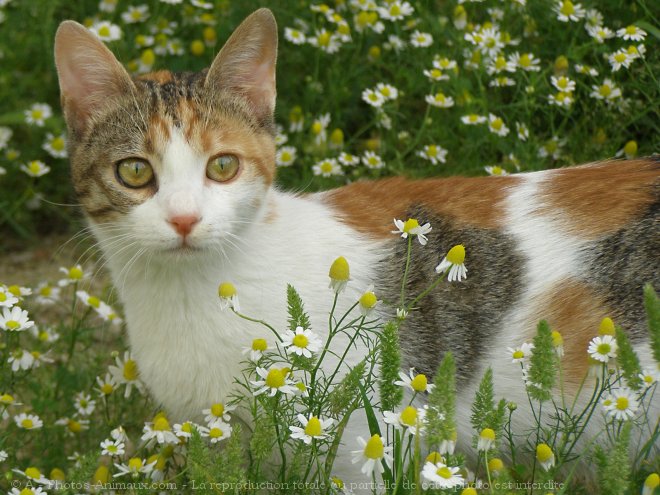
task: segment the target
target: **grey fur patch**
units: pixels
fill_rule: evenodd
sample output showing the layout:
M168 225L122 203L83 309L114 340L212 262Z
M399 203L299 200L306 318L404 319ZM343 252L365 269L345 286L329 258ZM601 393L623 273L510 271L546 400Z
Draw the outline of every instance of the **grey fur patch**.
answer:
M644 285L649 282L657 289L660 285L660 185L657 185L655 191L656 200L647 211L636 220L615 233L595 242L585 250L583 255L588 267L588 277L586 281L602 298L614 312L610 317L626 331L632 342L639 342L648 338L648 332L645 313L642 302Z
M401 327L400 340L404 368L414 367L416 371L433 377L445 352L451 351L457 364L457 382L459 386L475 377L476 366L496 337L506 311L517 303L522 294L524 262L522 255L516 251L514 240L500 231L465 226L421 208L413 208L408 217L418 219L420 225L429 221L433 229L428 236L427 246L420 246L417 240L413 240L411 265L406 291L409 297L418 295L438 278L435 268L453 245L462 244L466 247L466 262L469 272L466 281L450 283L443 282L418 304L419 310L411 312ZM394 253L383 272L382 287L388 287L387 301L397 307L400 296L400 290L408 243L400 238L396 243Z

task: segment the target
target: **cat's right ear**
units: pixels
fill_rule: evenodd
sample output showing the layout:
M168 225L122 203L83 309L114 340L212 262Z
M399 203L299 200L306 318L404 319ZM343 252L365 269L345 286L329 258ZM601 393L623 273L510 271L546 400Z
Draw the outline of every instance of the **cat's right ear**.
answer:
M98 110L102 109L108 100L134 90L135 86L127 72L101 40L86 28L74 21L64 21L60 25L55 36L54 53L60 88L62 106L68 126L73 132L83 132L89 124L90 119Z

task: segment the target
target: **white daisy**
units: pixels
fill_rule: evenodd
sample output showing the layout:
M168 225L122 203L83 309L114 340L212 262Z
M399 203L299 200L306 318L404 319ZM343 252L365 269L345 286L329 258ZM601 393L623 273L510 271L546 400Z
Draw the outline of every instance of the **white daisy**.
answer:
M464 264L466 252L463 245L456 245L450 249L439 265L435 269L438 274L443 273L449 269L447 280L450 282L457 281L459 282L467 278L467 269Z
M446 163L446 158L448 151L440 146L438 145L432 144L430 145L425 145L423 149L417 152L417 155L427 160L431 161L431 163L435 165L439 163Z
M540 59L536 58L533 53L528 52L520 54L517 52L515 52L509 56L509 62L515 67L519 67L523 70L533 72L540 71Z
M423 70L423 74L428 78L433 81L436 81L449 80L449 76L444 73L441 69L437 68L433 68L429 70Z
M420 226L418 219L410 218L405 221L394 219L394 223L397 228L398 229L390 233L398 234L400 233L402 238L407 239L409 235L412 236L417 236L421 245L426 245L428 239L425 235L431 232L432 228L428 222Z
M59 270L60 272L64 273L66 277L57 282L59 287L64 287L73 284L78 283L89 275L85 273L80 265L76 265L70 268L60 267Z
M645 38L647 33L640 28L634 25L630 25L625 28L618 29L616 35L624 39L624 40L643 41Z
M461 120L463 124L470 125L476 125L484 123L487 121L487 117L476 114L469 114L461 117Z
M484 428L481 432L479 436L477 446L477 450L481 452L490 450L493 446L496 436L494 431L490 428Z
M33 160L25 164L23 164L19 167L21 171L32 177L37 178L42 176L48 173L52 169L43 162L39 160Z
M588 352L591 358L606 364L611 358L616 358L618 346L614 337L610 335L605 335L601 336L597 336L589 342Z
M408 375L401 371L399 373L400 380L395 381L394 384L409 389L414 392L432 392L435 385L427 383L429 382L425 374L414 374L414 368L410 368Z
M42 282L36 287L34 291L35 295L35 301L39 304L44 305L50 305L54 304L58 302L61 290L57 287L52 286L47 282ZM3 304L0 300L0 306Z
M91 395L83 392L79 392L76 396L74 402L74 406L79 415L88 416L95 410L96 404L95 400L91 400Z
M380 302L373 291L373 285L369 285L366 289L362 294L358 301L361 314L366 317L370 315L376 308Z
M267 370L265 368L257 367L255 372L262 378L261 380L251 381L256 390L254 393L255 396L269 391L269 396L273 396L278 392L294 396L297 390L293 382L287 378L288 370L285 370L277 366L271 366L271 368Z
M125 443L119 440L107 439L102 441L100 445L102 449L101 455L115 456L119 457L125 454Z
M555 463L555 457L553 452L550 446L544 443L542 443L536 446L536 458L543 469L547 471L553 467Z
M372 151L366 151L362 157L362 163L368 168L374 170L383 168L385 165L381 157Z
M28 478L28 482L32 482L44 485L47 487L51 487L54 484L53 481L47 478L40 472L38 468L34 467L29 467L23 471L16 469L12 469L12 471ZM35 491L35 495L43 493L45 495L45 492L39 491ZM35 488L35 489L41 490L40 486ZM17 493L21 493L17 489Z
M67 158L66 139L64 134L55 135L51 133L47 133L46 140L42 146L43 149L49 153L52 157L57 158Z
M27 124L33 124L40 127L43 127L46 119L50 118L52 115L52 109L49 104L43 103L34 103L27 111L26 109L24 113Z
M350 154L345 152L343 152L339 154L338 160L342 165L347 166L354 166L359 164L360 162L360 157L355 155Z
M423 432L425 424L425 417L426 411L423 409L419 409L412 406L408 406L399 412L389 411L384 411L383 414L385 423L392 425L397 429L405 432L414 435L418 432Z
M263 353L269 348L266 339L258 338L253 340L251 346L247 347L242 350L242 354L249 355L250 361L255 362L259 361L263 355Z
M122 32L120 27L108 21L100 21L93 24L89 29L93 33L100 39L105 42L109 42L114 41L121 39Z
M638 375L641 381L642 381L642 385L646 388L650 388L654 384L660 380L660 370L655 370L648 368L650 369L644 369L642 373Z
M232 426L222 421L218 420L210 424L208 428L208 438L212 444L220 442L227 439L231 437L232 431Z
M172 431L171 427L167 418L162 415L155 417L153 423L145 423L141 440L146 442L150 445L155 438L158 444L175 444L179 443L179 439Z
M490 131L500 136L504 137L509 134L509 129L500 117L498 117L491 113L488 118L488 126Z
M376 86L375 90L383 96L387 100L394 100L398 98L398 89L392 85L380 82Z
M309 36L306 41L311 45L316 47L329 54L335 53L341 48L341 38L336 34L330 32L324 28L323 29L317 30L313 36Z
M399 21L410 15L415 11L411 4L405 1L394 0L381 7L378 7L378 15L383 19L391 21Z
M447 97L443 92L438 92L438 93L426 95L425 100L429 105L441 108L449 108L454 106L454 101L452 97Z
M296 158L297 153L297 149L292 146L283 146L277 150L276 155L276 165L284 167L291 166L294 162Z
M626 49L621 49L617 51L608 55L608 61L612 68L612 72L615 72L621 69L622 67L627 69L637 57L630 54Z
M360 436L356 438L362 449L356 451L352 451L353 458L352 460L353 464L360 462L364 462L360 471L365 475L370 476L376 471L380 475L383 471L383 462L391 468L393 460L391 454L393 447L384 445L380 436L376 434L366 441Z
M516 125L516 129L518 138L522 141L526 141L529 137L529 129L526 124L517 122Z
M312 166L312 170L315 175L320 175L323 177L329 177L341 175L344 173L342 168L335 158L327 158L318 162Z
M597 41L599 43L604 43L604 41L613 37L615 33L610 29L601 25L586 25L585 28L590 37Z
M465 480L463 478L459 473L459 467L450 467L441 462L435 464L431 462L426 462L422 470L421 475L424 480L430 483L430 488L441 489L450 489L459 486L463 486Z
M311 331L311 330L298 326L295 331L288 330L284 333L283 338L282 346L300 356L309 358L313 355L311 354L319 351L322 345L322 340Z
M174 424L173 429L176 436L182 439L186 439L190 438L195 430L203 437L207 437L209 433L209 429L206 427L189 421L179 424Z
M290 426L291 436L292 438L301 440L305 443L309 445L313 439L322 439L328 437L327 429L331 427L334 422L332 418L325 419L312 415L308 418L301 414L297 414L297 419L303 427L294 426Z
M94 389L99 393L100 396L105 397L109 396L115 390L118 385L115 379L110 373L106 373L104 379L99 376L96 377L96 381L98 386L99 387Z
M368 88L362 92L362 99L368 104L376 108L379 108L385 103L386 99L380 92L374 89Z
M577 21L585 16L585 11L580 4L575 4L570 0L557 0L553 8L553 9L557 15L557 19L563 22Z
M15 297L12 293L8 291L6 287L0 285L0 307L7 308L11 308L20 301ZM0 317L0 325L2 321L2 317ZM5 329L7 328L2 327Z
M123 13L121 15L122 20L127 24L131 24L143 22L149 17L149 9L147 5L141 5L137 6L128 6L127 10Z
M114 465L119 471L112 476L116 477L120 477L129 474L134 475L143 474L149 474L153 469L157 461L155 460L149 464L145 459L137 458L132 458L125 464L115 463Z
M136 362L131 356L129 351L125 351L123 361L118 355L116 358L116 366L109 366L108 370L118 384L124 384L126 388L125 389L124 398L128 398L130 395L133 387L136 387L140 392L144 393L144 386L140 380L138 366Z
M202 410L202 413L206 415L204 420L209 424L216 421L220 421L229 422L231 418L228 413L234 410L236 406L227 405L219 402L213 404L210 408Z
M315 141L316 145L319 145L326 141L327 137L327 128L330 122L331 118L330 114L327 113L316 118L312 123L311 128L311 132L315 137Z
M509 355L512 359L511 363L525 363L531 356L535 344L529 343L523 343L522 345L514 348L508 347L507 350L509 353Z
M224 282L219 285L218 289L218 293L220 300L220 306L223 311L227 310L229 308L237 312L240 312L240 305L236 288L232 283L228 282Z
M35 358L33 354L29 352L19 348L12 351L8 361L12 366L12 371L27 370L31 369L35 363Z
M433 45L433 36L429 33L422 32L415 30L411 35L410 40L410 44L415 47L427 47Z
M17 426L22 429L29 430L38 429L43 427L43 421L36 415L32 414L20 413L13 418Z
M625 420L632 419L639 407L639 402L634 393L631 389L624 387L620 388L614 389L603 402L603 406L607 414L619 420Z
M565 92L569 93L574 91L576 86L576 82L564 76L556 77L551 75L551 83L558 91Z

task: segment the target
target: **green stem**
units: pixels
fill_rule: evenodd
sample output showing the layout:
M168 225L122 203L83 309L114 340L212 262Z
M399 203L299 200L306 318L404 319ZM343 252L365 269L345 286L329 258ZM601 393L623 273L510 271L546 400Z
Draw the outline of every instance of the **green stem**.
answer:
M405 268L401 288L401 294L400 305L402 309L405 307L405 290L410 263L411 259L412 239L412 235L408 234L408 244L407 251Z

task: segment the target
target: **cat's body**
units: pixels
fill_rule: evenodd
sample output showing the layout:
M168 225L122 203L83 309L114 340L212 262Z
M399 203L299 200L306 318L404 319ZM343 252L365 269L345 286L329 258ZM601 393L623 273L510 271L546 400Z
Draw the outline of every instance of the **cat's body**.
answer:
M276 30L271 13L260 9L235 32L208 72L193 75L160 72L132 81L106 48L76 23L65 23L58 34L56 53L63 103L69 127L74 185L105 255L125 309L131 349L150 392L175 419L194 419L213 402L226 400L252 338L270 337L262 327L221 309L217 294L218 283L231 281L237 288L243 313L286 328L285 284L291 283L300 293L311 316L312 328L323 336L332 299L327 270L335 257L346 256L351 268L351 282L340 296L338 312L347 309L370 284L385 301L397 301L407 243L394 233L393 219L416 218L433 226L427 246L414 245L408 293L418 293L437 277L434 268L452 245L465 244L469 277L463 282L442 285L409 316L400 333L404 364L432 376L445 351L451 350L457 358L459 387L459 439L469 441L469 405L478 379L489 365L494 369L497 395L525 404L520 373L505 350L532 340L538 320L544 318L564 335L567 395L574 394L588 366L586 349L602 318L608 315L626 329L645 366L653 366L641 304L643 283L660 284L658 211L660 166L656 159L613 162L506 177L412 181L400 179L358 183L323 194L295 195L271 188L274 174L273 108ZM235 156L240 163L233 175L212 181L208 168L217 156ZM128 181L141 180L145 162L154 176L137 187L128 187L117 168L126 160L130 161ZM348 355L348 366L365 357L359 344ZM382 306L382 311L392 313L396 306Z

